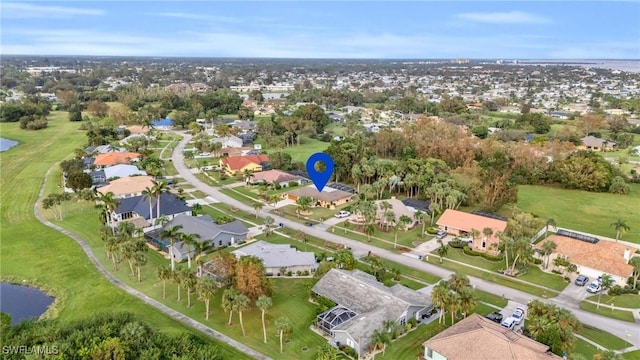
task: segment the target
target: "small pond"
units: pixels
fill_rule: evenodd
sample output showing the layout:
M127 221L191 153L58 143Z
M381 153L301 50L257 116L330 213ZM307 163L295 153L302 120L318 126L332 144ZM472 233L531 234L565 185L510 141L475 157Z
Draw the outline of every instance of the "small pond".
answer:
M0 311L11 315L13 326L23 320L31 318L37 318L41 316L54 301L54 298L47 295L47 294L36 288L13 284L2 282L0 285Z
M18 142L16 141L3 138L0 137L0 152L2 152L8 150L17 145L18 145Z

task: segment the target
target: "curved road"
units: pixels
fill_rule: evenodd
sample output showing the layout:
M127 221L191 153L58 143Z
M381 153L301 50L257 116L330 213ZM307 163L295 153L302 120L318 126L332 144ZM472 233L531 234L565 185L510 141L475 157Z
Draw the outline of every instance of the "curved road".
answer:
M585 311L580 310L576 300L562 294L554 298L546 299L470 276L471 283L481 290L498 295L502 295L510 300L520 303L525 304L534 299L554 304L571 310L581 322L611 333L633 344L635 349L640 348L640 325L613 319ZM291 220L286 219L273 214L269 214L277 223L281 223L294 230L299 230L310 235L336 243L347 245L355 252L374 253L378 256L426 272L445 278L452 274L453 272L419 260L402 255L361 242L353 240L328 232L316 227L309 227ZM208 185L199 180L184 164L183 150L192 137L187 134L179 134L184 137L175 148L172 157L172 161L180 176L199 190L217 200L249 213L254 213L254 209L250 206L234 199L220 192L219 189ZM258 216L263 217L268 216L260 213Z
M40 202L44 193L46 181L53 167L52 165L45 175L37 200L34 205L34 213L37 219L43 224L53 229L66 235L76 241L100 273L112 283L129 294L134 296L140 299L147 304L155 308L173 318L213 337L220 341L225 343L256 359L271 360L271 359L241 343L225 335L220 333L197 321L180 313L127 285L116 278L99 262L89 245L79 236L63 228L48 221L40 214L38 205Z

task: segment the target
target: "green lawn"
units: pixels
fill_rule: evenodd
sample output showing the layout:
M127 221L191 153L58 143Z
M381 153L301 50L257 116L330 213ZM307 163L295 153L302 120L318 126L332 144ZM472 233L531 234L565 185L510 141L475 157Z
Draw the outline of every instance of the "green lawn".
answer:
M494 305L498 307L503 308L507 306L508 300L500 296L487 292L477 289L475 289L475 295L477 296L478 300L487 303Z
M623 358L626 360L635 360L640 359L640 350L636 350L634 351L622 354Z
M3 256L0 265L0 273L3 280L30 283L46 290L56 297L56 303L45 316L65 322L82 319L107 309L131 312L158 330L171 334L192 333L219 345L227 358L249 359L245 355L208 337L148 306L138 299L127 294L111 284L95 269L79 246L71 239L41 224L33 216L33 206L41 187L44 175L51 165L70 156L75 148L84 146L86 138L84 132L78 130L80 124L67 121L67 112L54 112L49 117L48 128L36 131L21 130L18 123L0 123L0 131L3 137L19 141L19 146L0 154L2 169L0 176L0 192L2 196L0 222L0 253L13 256Z
M286 148L281 151L288 154L292 157L292 162L301 162L305 164L307 160L312 154L325 151L328 147L329 143L303 136L301 140L300 146L295 146ZM279 151L278 149L272 148L266 145L263 139L259 138L254 142L262 145L262 150L268 153L271 153Z
M586 359L592 359L597 353L602 352L598 348L584 340L577 337L575 343L575 347L571 354L578 354L582 355ZM572 359L570 355L568 359Z
M640 184L630 184L632 192L628 195L617 195L606 193L597 193L540 186L523 185L519 187L517 206L520 210L533 213L543 218L552 218L556 220L558 226L614 238L616 234L615 230L609 225L620 219L625 220L632 230L622 236L623 240L640 243L640 233L635 216L640 212Z
M629 322L636 322L633 315L630 311L613 310L605 305L601 305L599 309L598 309L596 304L593 304L589 302L583 301L579 305L580 309L594 313L604 316L616 319Z
M611 297L606 294L602 294L601 299L601 304L606 304L608 305L612 303L616 306L620 307L629 308L640 308L640 295L626 294ZM589 300L598 302L598 295L594 295L587 298Z
M583 325L583 330L580 334L585 337L593 341L610 350L620 350L632 346L630 343L612 334L596 328L587 325Z

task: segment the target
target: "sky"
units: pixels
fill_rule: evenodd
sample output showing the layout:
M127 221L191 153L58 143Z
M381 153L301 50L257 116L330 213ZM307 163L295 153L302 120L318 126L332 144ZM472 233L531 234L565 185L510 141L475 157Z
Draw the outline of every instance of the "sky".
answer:
M71 55L217 57L304 58L385 58L398 59L461 58L484 59L640 59L640 1L497 1L409 1L266 1L81 1L65 2L49 1L15 2L4 0L0 4L0 54L45 55Z

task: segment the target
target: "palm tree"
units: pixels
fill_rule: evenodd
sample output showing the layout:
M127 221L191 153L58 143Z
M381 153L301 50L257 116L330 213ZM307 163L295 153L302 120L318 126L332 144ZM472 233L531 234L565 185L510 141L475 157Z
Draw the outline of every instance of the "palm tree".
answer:
M550 256L555 249L557 248L557 244L551 240L546 240L542 245L542 249L544 253L544 255L546 259L544 268L547 269L549 265Z
M187 295L188 299L187 307L190 308L191 306L191 299L190 295L197 283L197 278L194 272L188 269L183 269L183 281L182 281L187 291Z
M261 311L261 315L263 331L264 343L267 343L266 327L265 322L265 314L268 309L271 308L272 304L272 300L269 296L261 295L256 301L256 305Z
M465 287L458 291L460 300L459 309L463 314L466 319L467 314L471 313L476 306L476 299L474 295L473 290L469 287Z
M603 274L600 280L601 291L599 291L598 295L597 308L599 309L600 304L600 300L602 293L608 291L615 283L614 279L608 274Z
M292 324L288 317L284 316L282 316L276 320L275 325L280 337L280 348L281 354L283 351L283 339L284 335L289 333L292 329Z
M269 203L271 203L274 209L275 212L277 204L280 200L280 195L276 194L274 194L269 196Z
M447 297L445 302L445 306L448 310L450 312L451 318L451 323L454 324L455 322L455 316L460 309L461 311L462 304L461 297L459 293L455 292L450 292L448 297Z
M473 243L474 245L475 243L476 238L480 235L480 231L474 228L472 228L471 231L471 235Z
M630 228L623 219L618 219L617 221L611 224L611 228L613 226L616 231L616 241L618 241L621 237L621 235L630 230Z
M371 342L374 348L374 350L377 350L381 348L383 349L383 356L386 349L386 345L390 343L389 333L383 331L375 330L372 335L371 338Z
M388 228L391 223L395 222L396 214L391 210L387 210L387 211L381 214L382 215L380 220L381 229L383 224L384 224L385 230L388 231Z
M205 253L214 249L215 249L214 245L211 242L207 241L204 241L200 242L195 242L194 247L194 252L195 256L194 260L197 267L198 273L200 273L201 267L203 264L203 257Z
M183 272L179 270L178 271L172 270L172 279L177 286L178 287L177 298L177 302L181 301L181 289L183 278Z
M191 266L191 247L198 243L197 239L200 239L200 235L195 233L187 234L183 233L179 233L178 238L181 241L185 244L187 249L188 267L190 270Z
M264 220L265 230L265 236L267 236L268 237L271 233L274 226L275 220L274 218L270 216L266 216Z
M485 227L483 230L483 235L485 236L485 240L484 238L482 246L484 249L486 246L486 242L493 233L493 229L489 227Z
M439 324L441 324L444 317L445 310L446 300L451 290L448 283L445 281L441 281L432 289L431 296L431 300L434 306L440 309L439 319Z
M152 181L153 186L152 186L151 190L153 194L156 198L157 212L157 217L161 217L160 206L161 199L162 193L163 193L167 190L167 186L165 182L153 180ZM150 214L151 217L153 217L153 214Z
M166 299L166 281L171 279L172 277L172 273L170 268L165 266L161 266L157 268L157 274L158 278L162 281L163 287L163 299Z
M398 247L397 246L398 232L401 229L406 229L406 226L411 223L411 218L405 215L401 215L398 222L394 227L394 248Z
M202 209L202 205L201 205L198 203L194 203L191 207L193 216L197 216Z
M150 216L149 221L152 225L153 223L153 209L152 211L153 200L155 196L154 192L152 188L146 187L142 192L143 200L147 200L149 203L149 212Z
M464 288L468 288L470 285L470 281L466 275L459 273L455 273L451 274L448 280L449 287L453 290L457 292L461 292Z
M209 321L209 310L210 300L214 297L217 290L217 286L214 280L207 276L201 276L198 280L196 284L196 290L199 296L198 299L205 301L205 319Z
M107 223L112 229L112 230L115 235L115 230L113 226L113 220L111 215L119 205L119 201L118 200L113 192L108 192L108 193L100 195L97 200L102 203L104 210L105 210Z
M169 254L171 262L171 270L175 272L175 261L173 253L173 249L175 241L179 238L181 233L182 225L174 225L162 231L160 235L161 238L165 238L170 241L169 250Z
M372 223L366 223L364 227L364 231L367 236L368 242L371 242L371 237L375 232L375 225Z
M441 208L439 204L435 202L431 202L429 206L429 211L431 218L431 222L430 226L433 226L434 221L436 214L440 212L441 210ZM423 234L424 232L424 227L423 229Z
M243 324L243 318L242 313L249 308L249 299L246 295L242 294L238 294L234 299L233 304L233 306L238 313L242 332L244 337L245 335L246 337L245 330Z
M256 202L252 205L255 212L256 219L258 218L259 212L264 206L261 202Z
M229 316L228 325L230 326L232 323L232 315L235 310L234 301L235 303L235 298L238 294L235 288L231 287L223 292L221 305L226 313L228 311L230 315Z
M442 263L443 261L443 257L446 256L449 250L449 245L442 242L443 241L439 239L438 242L440 244L437 250L437 252L440 258L439 257L439 262Z
M311 206L313 202L312 198L308 196L300 196L296 201L298 217L299 217L301 212L307 212Z

